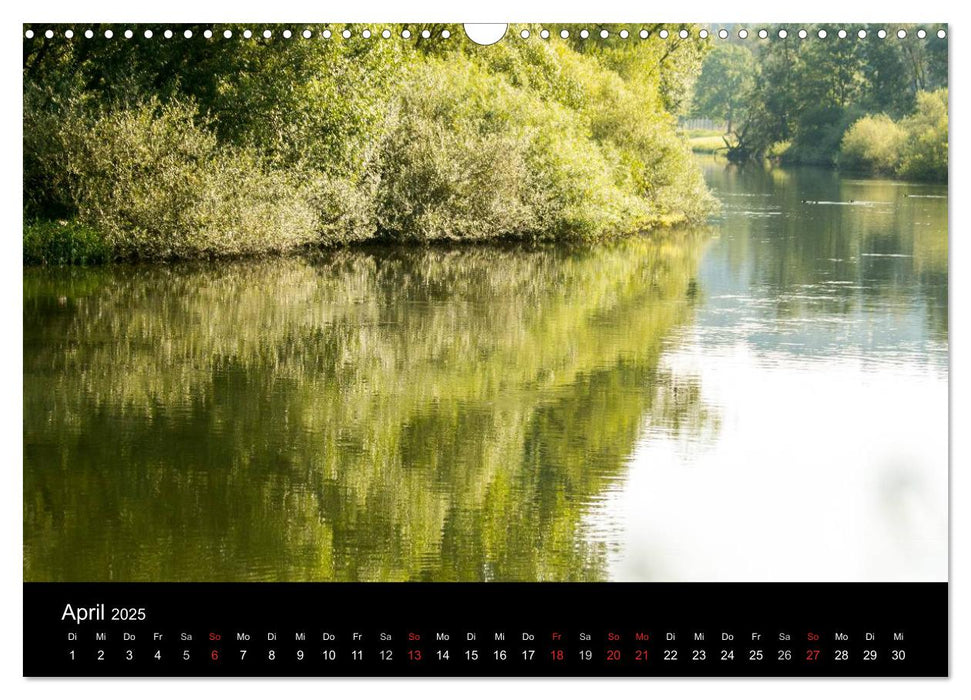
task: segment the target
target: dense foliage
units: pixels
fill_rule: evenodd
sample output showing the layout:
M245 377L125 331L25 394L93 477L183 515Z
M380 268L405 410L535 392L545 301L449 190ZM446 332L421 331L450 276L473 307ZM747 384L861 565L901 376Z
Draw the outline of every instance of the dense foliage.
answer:
M732 133L737 121L745 116L745 109L749 95L753 88L756 71L756 64L753 52L742 46L730 43L718 45L705 59L701 73L696 85L693 109L694 114L723 120L726 125L726 133Z
M831 25L808 25L806 38L800 38L793 27L785 38L778 38L779 27L769 27L770 40L739 40L713 51L705 61L695 97L695 115L727 120L732 144L729 156L737 161L775 156L783 162L828 165L838 164L919 179L944 179L947 168L947 123L946 92L935 92L947 87L947 39L938 38L933 30L919 39L916 26L865 26L866 36L860 39L854 26L843 39L838 36L839 27ZM905 139L890 123L894 122L908 133ZM841 158L840 151L844 145L850 148ZM883 39L877 31L882 28L888 33ZM853 134L846 131L856 123ZM872 154L860 151L872 147Z
M901 159L900 155L907 140L907 134L901 126L884 114L862 117L848 129L842 140L840 158L840 165L850 169L866 171L882 174L893 174L898 170Z
M76 222L60 221L35 221L25 225L23 244L23 258L25 263L33 265L52 265L89 264L108 262L113 252L101 233Z
M224 26L207 40L201 27L187 27L193 36L104 38L105 27L95 27L93 39L38 36L24 43L24 221L72 220L99 232L115 257L170 258L270 252L308 245L375 239L588 238L622 234L703 218L713 202L675 129L673 114L684 108L706 47L701 39L657 37L658 26L647 40L575 41L579 28L565 27L569 35L520 39L518 26L507 39L492 47L476 47L454 26L448 40L439 39L444 26L410 27L412 39L379 37L384 27L372 27L373 38L341 38L342 27L331 27L332 37L283 38L281 26L242 39L242 27Z
M907 179L942 181L947 179L948 109L948 89L941 90L917 93L917 109L912 115L895 122L885 115L867 116L855 122L843 137L840 154L840 165L852 169L898 175Z

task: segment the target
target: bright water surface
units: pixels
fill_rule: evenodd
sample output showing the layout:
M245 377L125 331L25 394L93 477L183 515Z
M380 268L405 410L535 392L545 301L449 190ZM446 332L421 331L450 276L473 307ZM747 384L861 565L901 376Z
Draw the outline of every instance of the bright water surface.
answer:
M740 171L701 161L723 208L710 230L581 246L360 249L264 261L24 271L24 571L26 580L945 580L947 562L947 188L842 177L826 171Z

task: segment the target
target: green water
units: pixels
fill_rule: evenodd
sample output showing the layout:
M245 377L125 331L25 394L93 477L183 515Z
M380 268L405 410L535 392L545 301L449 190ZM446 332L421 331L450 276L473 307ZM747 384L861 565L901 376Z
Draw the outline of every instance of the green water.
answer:
M676 542L675 532L654 534L644 512L689 511L678 475L713 463L721 473L749 474L737 455L739 436L750 442L754 412L762 370L803 377L843 359L862 376L915 379L909 403L893 434L913 449L921 476L946 483L947 277L946 189L847 179L823 172L743 173L705 162L709 183L726 205L711 229L580 246L359 249L260 261L24 271L24 574L26 580L521 580L682 579L705 574L653 543ZM749 393L724 389L740 346L753 366ZM802 411L792 434L824 439L833 417ZM844 435L842 472L859 468L863 430ZM885 408L887 396L856 387L852 401ZM712 379L693 358L728 357ZM650 455L674 444L674 463ZM766 445L778 443L778 427L766 425ZM939 388L944 386L945 424L939 425ZM946 537L925 522L922 537ZM732 578L731 564L710 576ZM865 427L866 411L852 414Z

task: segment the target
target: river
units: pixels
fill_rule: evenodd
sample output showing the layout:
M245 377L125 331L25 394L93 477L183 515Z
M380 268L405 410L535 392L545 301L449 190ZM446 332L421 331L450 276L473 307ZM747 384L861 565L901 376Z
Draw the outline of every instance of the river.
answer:
M821 170L738 170L713 160L699 160L723 208L707 229L576 245L359 248L261 260L24 270L24 577L33 581L626 580L945 580L947 573L948 368L946 187L857 179Z

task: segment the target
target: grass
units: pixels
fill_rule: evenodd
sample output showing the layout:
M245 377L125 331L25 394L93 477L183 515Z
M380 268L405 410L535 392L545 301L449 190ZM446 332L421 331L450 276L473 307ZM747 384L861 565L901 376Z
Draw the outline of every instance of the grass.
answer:
M98 264L110 261L114 257L112 248L103 234L94 229L74 221L57 220L25 222L23 236L23 263L29 265L75 265Z
M708 130L696 129L694 130L686 130L683 133L690 148L693 152L698 153L712 154L726 151L728 147L725 142L726 134L718 130ZM731 141L734 137L726 136Z

